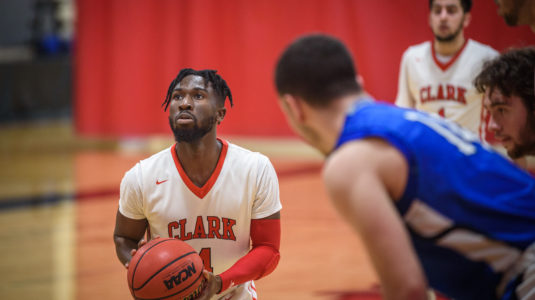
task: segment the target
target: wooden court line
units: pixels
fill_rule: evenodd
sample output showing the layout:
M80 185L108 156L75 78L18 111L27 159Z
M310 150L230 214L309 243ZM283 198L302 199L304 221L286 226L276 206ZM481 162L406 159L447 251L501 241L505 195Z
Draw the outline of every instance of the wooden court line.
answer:
M119 187L115 187L113 188L107 188L76 192L77 193L50 193L38 195L4 198L0 198L0 211L12 209L23 208L34 206L52 205L60 202L61 201L69 201L73 200L80 201L85 201L90 199L99 198L119 197ZM279 180L296 176L313 174L321 171L322 165L321 163L310 163L308 164L302 164L296 167L290 168L285 168L280 170L276 170Z

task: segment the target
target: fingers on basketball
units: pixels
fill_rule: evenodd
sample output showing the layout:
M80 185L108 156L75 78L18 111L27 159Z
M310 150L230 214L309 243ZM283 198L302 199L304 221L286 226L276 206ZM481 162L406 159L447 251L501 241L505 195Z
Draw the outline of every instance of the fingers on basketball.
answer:
M158 238L150 241L139 248L133 256L128 269L127 279L131 294L134 298L149 299L158 299L168 297L173 297L173 299L193 299L201 293L204 281L202 260L195 250L189 245L181 240L170 238Z

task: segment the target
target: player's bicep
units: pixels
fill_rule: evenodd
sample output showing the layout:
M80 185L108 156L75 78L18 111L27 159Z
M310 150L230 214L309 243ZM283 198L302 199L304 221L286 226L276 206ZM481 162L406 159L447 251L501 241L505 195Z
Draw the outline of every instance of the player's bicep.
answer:
M139 164L138 164L125 173L120 185L119 211L122 215L132 219L144 219L145 217L143 209L143 198L141 178L141 172Z
M415 103L410 92L409 83L410 77L409 79L407 61L408 60L406 52L402 57L402 61L400 67L398 78L398 88L395 102L396 106L413 108Z
M137 242L141 240L147 228L148 224L147 219L132 219L124 216L118 209L116 215L116 220L114 232L114 239L126 239Z
M262 156L259 160L259 171L256 181L256 193L252 209L252 219L260 219L268 217L273 218L274 214L281 210L282 206L280 201L279 186L277 175L271 163L267 157Z

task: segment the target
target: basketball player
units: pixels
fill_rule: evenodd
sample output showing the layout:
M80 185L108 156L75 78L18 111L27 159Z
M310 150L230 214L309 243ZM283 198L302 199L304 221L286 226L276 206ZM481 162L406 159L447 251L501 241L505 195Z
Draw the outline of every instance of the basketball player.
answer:
M498 7L498 14L502 16L505 21L507 25L511 26L524 25L529 25L532 31L535 32L535 0L494 0Z
M518 49L513 49L486 63L473 82L479 91L485 93L484 106L490 112L489 129L493 131L497 140L505 147L509 156L515 159L527 155L535 155L535 88L532 76L535 65L535 47L529 47Z
M280 202L277 176L268 158L261 154L244 149L217 137L216 125L224 119L226 112L224 103L227 96L232 106L231 92L225 81L213 70L182 69L170 85L163 105L169 109L169 123L176 140L176 144L138 163L126 173L122 181L114 237L118 259L127 266L146 230L154 237L169 237L181 239L191 245L201 256L205 265L207 284L200 299L257 299L256 290L253 281L269 274L274 270L279 260L280 226Z
M498 55L497 51L474 40L465 38L464 31L471 21L472 0L429 0L429 24L434 36L434 40L409 47L403 54L399 73L398 90L395 102L398 106L417 109L432 113L436 113L459 124L477 134L484 140L486 136L486 122L482 110L482 101L483 95L476 90L472 83L474 77L480 69L483 62Z
M502 156L480 142L476 135L439 116L375 101L369 97L355 79L356 73L350 53L340 41L326 35L308 35L295 41L283 52L276 65L275 80L281 108L295 132L327 157L323 174L328 193L339 212L360 235L380 279L384 299L427 299L428 286L454 299L534 299L535 291L535 179Z

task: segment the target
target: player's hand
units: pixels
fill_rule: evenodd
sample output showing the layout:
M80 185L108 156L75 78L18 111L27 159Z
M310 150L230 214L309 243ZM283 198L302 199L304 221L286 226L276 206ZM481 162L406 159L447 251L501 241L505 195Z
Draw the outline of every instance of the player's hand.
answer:
M129 261L125 263L125 268L128 269L131 258L136 254L137 250L138 249L147 243L147 241L143 238L138 242L137 249L132 249L130 252L130 259ZM156 239L161 238L159 237L161 236L157 235L152 239Z
M198 300L209 300L212 296L216 294L221 290L222 282L220 277L215 275L209 271L203 270L203 274L206 280L205 282L205 286L203 290L197 299Z

